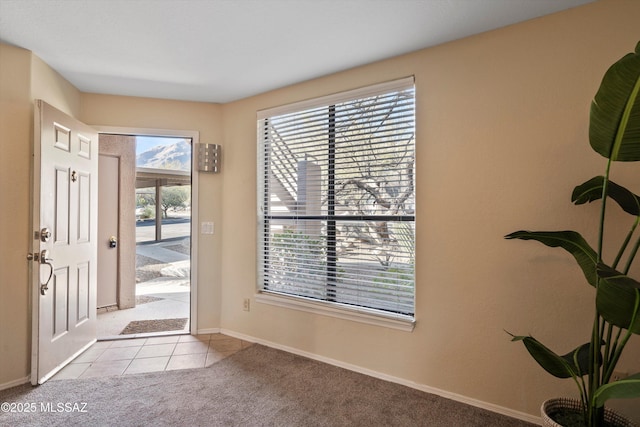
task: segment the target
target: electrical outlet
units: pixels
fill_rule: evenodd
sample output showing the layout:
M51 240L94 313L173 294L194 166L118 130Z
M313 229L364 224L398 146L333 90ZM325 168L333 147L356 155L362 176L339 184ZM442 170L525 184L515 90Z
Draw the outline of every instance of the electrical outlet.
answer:
M243 310L246 311L250 311L250 300L249 298L245 298L243 302Z
M629 376L628 375L626 372L618 371L614 371L611 377L611 382L617 381L625 378Z

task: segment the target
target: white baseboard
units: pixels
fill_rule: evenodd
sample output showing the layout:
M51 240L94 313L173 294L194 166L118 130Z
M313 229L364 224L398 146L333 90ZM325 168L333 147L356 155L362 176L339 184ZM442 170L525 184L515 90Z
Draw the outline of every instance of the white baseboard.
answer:
M295 348L275 343L221 328L219 332L242 340L259 344L305 357L335 366L394 383L436 395L482 409L531 423L541 425L541 418L536 416L472 398L414 382L404 379L385 374L333 359L321 356Z
M3 390L17 386L25 384L30 382L30 378L31 377L27 376L22 378L8 382L1 384L0 385L0 391Z
M205 334L210 334L219 333L221 332L220 328L209 328L207 329L198 329L197 332L198 335Z

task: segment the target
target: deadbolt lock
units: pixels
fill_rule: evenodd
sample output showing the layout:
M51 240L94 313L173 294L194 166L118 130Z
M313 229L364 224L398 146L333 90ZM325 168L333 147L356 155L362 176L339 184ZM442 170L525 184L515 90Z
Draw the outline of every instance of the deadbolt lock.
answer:
M41 229L39 234L40 236L40 240L43 242L48 242L52 235L51 231L46 227L45 227Z

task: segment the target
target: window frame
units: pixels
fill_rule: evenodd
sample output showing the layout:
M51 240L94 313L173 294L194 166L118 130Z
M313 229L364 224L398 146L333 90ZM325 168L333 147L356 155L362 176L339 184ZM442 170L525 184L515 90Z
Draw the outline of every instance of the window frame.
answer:
M269 223L274 217L280 220L301 220L295 213L289 216L280 214L275 216L263 211L266 204L265 199L270 193L265 174L268 169L263 152L259 152L257 161L258 173L258 233L257 291L256 301L262 303L386 327L406 331L412 331L415 325L415 263L413 272L414 276L413 301L414 313L406 314L338 302L332 299L319 299L266 289L262 279L265 268L262 259L264 253L269 250L270 239L260 243L270 227ZM334 197L335 179L332 161L332 151L335 156L335 115L335 105L342 103L408 89L414 86L414 76L401 79L273 108L257 111L257 133L258 147L262 149L265 136L266 121L270 118L320 107L328 107L327 146L328 154L328 194ZM327 215L305 216L306 220L319 220L327 222L327 278L330 277L332 261L334 271L336 267L336 218L340 221L410 221L415 225L415 215L362 215L358 217L336 216L332 203L328 203ZM415 155L415 141L412 151ZM415 244L415 235L412 243Z

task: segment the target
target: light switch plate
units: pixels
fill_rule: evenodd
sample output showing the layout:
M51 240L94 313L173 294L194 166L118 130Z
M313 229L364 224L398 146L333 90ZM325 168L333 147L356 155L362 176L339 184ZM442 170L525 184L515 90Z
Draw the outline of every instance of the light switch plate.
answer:
M206 234L213 235L214 233L214 223L212 222L201 222L201 234Z

